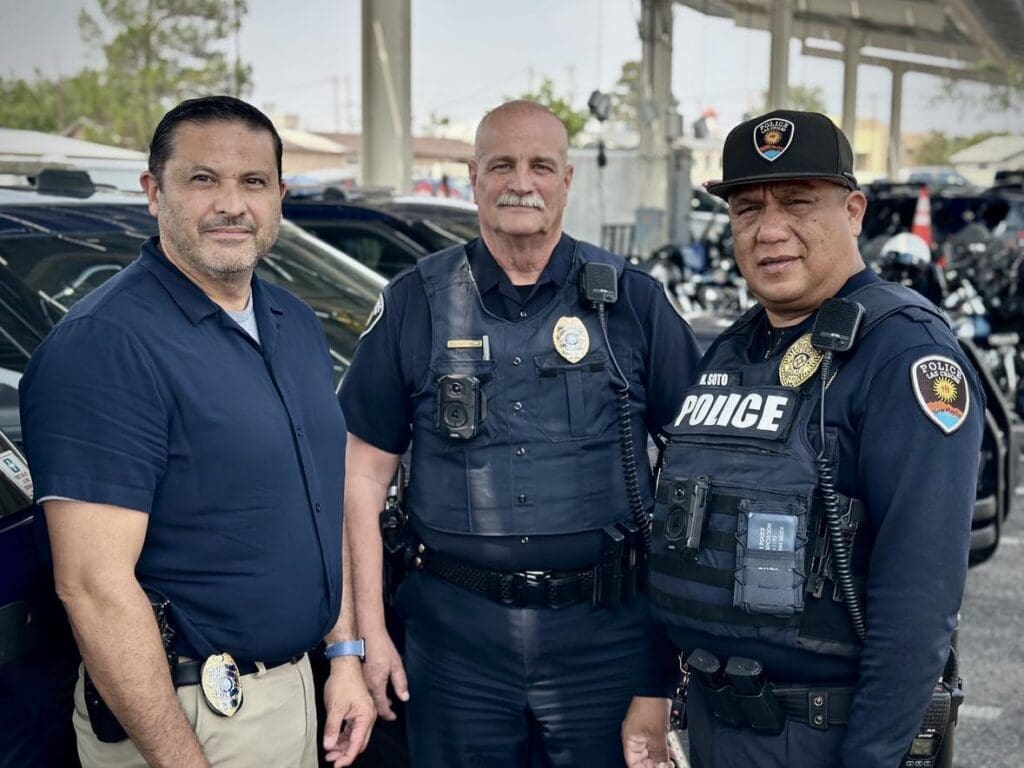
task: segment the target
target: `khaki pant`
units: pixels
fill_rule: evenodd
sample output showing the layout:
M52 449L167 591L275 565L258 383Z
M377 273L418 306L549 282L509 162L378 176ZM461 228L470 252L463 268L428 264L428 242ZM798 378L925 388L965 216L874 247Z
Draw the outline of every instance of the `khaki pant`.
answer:
M177 694L183 710L193 728L210 764L215 768L317 768L316 730L317 726L313 683L308 657L300 661L242 676L243 705L231 719L214 713L206 703L199 685L177 688ZM79 755L84 768L145 768L147 763L130 739L114 744L101 743L92 732L84 700L82 671L75 689L75 711L73 717Z

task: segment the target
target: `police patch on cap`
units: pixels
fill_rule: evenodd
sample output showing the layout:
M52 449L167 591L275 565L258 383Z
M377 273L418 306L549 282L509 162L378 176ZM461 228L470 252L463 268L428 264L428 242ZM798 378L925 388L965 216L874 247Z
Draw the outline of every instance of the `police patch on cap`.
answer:
M948 435L956 431L963 423L969 411L969 390L964 372L959 364L944 356L933 355L920 358L910 366L910 376L915 396L925 414Z
M384 314L384 295L383 291L379 296L377 301L367 319L364 329L359 337L360 339L367 335L375 326Z
M755 149L761 157L771 162L775 161L789 148L795 134L795 126L792 121L782 118L772 118L763 121L754 128L753 137Z

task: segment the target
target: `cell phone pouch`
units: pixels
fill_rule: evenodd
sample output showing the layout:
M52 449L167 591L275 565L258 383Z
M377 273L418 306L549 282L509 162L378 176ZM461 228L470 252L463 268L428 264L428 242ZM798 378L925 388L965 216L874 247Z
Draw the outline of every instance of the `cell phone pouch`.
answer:
M732 605L748 613L786 617L802 612L804 605L805 563L807 514L802 502L782 503L774 501L744 500L740 506L737 524L736 563Z

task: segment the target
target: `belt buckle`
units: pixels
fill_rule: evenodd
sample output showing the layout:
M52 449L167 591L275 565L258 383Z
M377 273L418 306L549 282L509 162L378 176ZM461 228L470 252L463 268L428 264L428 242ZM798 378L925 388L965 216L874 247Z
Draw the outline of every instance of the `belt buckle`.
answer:
M548 575L547 579L548 589L548 600L547 604L551 609L556 610L570 606L577 602L577 594L568 591L563 594L562 588L577 581L580 577L575 574L567 574L569 575L557 576Z
M526 607L532 605L547 605L548 587L550 576L546 571L522 571L514 574L513 581L513 592L515 603L518 607Z

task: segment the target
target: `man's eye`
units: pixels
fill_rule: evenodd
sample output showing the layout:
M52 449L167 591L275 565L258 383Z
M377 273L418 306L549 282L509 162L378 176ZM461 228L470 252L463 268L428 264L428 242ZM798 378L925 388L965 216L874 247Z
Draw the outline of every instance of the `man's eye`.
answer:
M205 174L195 174L191 180L196 183L207 183L213 180L211 177Z
M500 162L502 163L497 163L492 166L492 170L507 170L512 166L506 162Z
M246 180L246 184L249 186L262 188L267 185L264 179L256 177L252 177L247 179Z
M544 173L553 172L551 166L543 164L536 164L533 166L535 171Z

